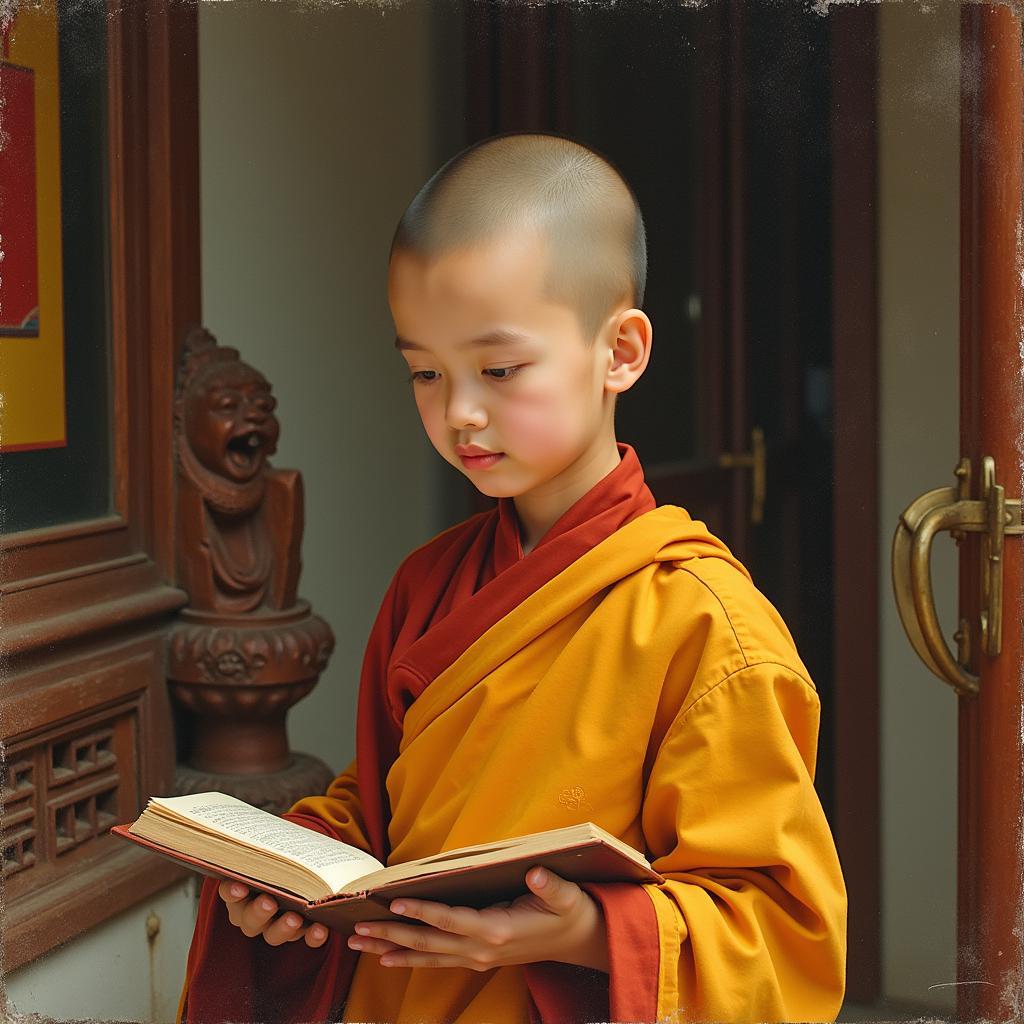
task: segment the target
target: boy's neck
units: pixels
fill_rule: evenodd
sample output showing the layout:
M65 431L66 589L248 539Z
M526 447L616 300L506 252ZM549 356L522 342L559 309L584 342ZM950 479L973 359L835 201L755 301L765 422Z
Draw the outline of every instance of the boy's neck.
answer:
M513 498L520 527L520 540L524 556L529 553L562 515L620 464L621 459L614 436L609 446L603 445L582 457L557 483L557 488L549 491L539 488L531 493Z

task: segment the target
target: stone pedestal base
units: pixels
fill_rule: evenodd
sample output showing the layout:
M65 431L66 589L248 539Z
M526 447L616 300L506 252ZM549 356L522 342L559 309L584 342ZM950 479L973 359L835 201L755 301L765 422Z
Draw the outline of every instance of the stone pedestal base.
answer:
M327 765L312 755L291 751L288 766L279 772L260 774L246 774L205 772L183 764L177 765L175 781L175 794L182 795L210 791L226 793L275 814L283 813L297 800L304 796L323 795L335 775Z

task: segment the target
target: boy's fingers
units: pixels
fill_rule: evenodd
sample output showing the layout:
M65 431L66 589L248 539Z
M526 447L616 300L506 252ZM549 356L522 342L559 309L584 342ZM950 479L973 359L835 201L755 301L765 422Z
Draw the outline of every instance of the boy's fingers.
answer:
M306 923L299 914L292 912L287 912L266 926L262 932L264 940L269 944L274 946L293 941L302 936Z
M408 918L421 921L442 931L463 937L477 935L485 923L479 911L469 907L453 906L436 902L402 898L391 902L390 907L392 912Z
M236 903L245 898L249 893L248 888L240 883L229 880L224 880L219 884L218 891L219 895L227 904Z
M374 939L367 936L354 935L349 939L347 945L351 949L376 955L380 955L396 950L406 951L411 947L384 939Z
M255 937L261 934L270 945L277 945L303 938L312 949L325 944L330 931L322 924L311 924L294 912L287 912L274 919L278 909L277 903L271 897L258 893L247 899L250 891L244 885L225 880L218 887L219 896L226 901L230 921L249 937Z
M226 905L229 919L232 924L240 928L248 921L247 912L250 906L258 900L259 894L236 899L230 894Z
M565 913L571 911L577 904L581 891L575 883L563 878L544 868L536 867L527 873L527 883L531 890L542 899L554 912Z
M238 924L244 934L250 937L260 934L264 928L277 911L277 905L275 901L266 895L261 895L253 899L242 911Z

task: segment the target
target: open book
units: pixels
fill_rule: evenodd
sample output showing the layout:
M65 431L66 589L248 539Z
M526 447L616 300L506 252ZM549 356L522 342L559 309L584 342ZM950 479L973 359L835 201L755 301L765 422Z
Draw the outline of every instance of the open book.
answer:
M167 798L153 797L134 824L113 826L112 832L214 877L235 879L270 894L284 907L295 909L308 918L349 932L358 921L396 918L387 907L399 895L478 908L528 893L524 875L537 864L574 881L628 881L658 883L665 881L640 853L590 822L458 849L387 867L366 852L219 792Z

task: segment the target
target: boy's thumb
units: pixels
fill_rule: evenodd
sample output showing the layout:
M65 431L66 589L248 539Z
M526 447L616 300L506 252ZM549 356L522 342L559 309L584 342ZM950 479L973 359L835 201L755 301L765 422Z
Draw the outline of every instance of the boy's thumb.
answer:
M574 901L578 887L574 884L556 875L544 868L538 867L530 870L527 875L527 882L532 892L539 896L553 908L562 910L569 909Z

